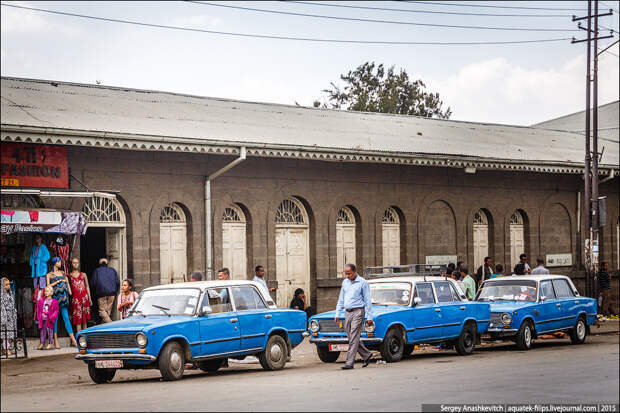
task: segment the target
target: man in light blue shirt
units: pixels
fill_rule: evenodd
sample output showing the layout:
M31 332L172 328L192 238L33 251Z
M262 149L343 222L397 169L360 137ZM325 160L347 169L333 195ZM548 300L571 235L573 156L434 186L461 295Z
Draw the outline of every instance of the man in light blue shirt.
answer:
M335 318L335 322L339 323L339 317L343 310L346 312L345 317L345 329L348 337L349 347L347 354L347 359L342 369L346 370L354 368L355 357L358 352L362 358L363 362L362 367L367 367L370 361L371 353L363 344L360 339L364 320L367 317L366 325L372 325L372 304L370 288L366 280L357 274L355 264L346 264L344 271L346 277L343 281L338 301Z

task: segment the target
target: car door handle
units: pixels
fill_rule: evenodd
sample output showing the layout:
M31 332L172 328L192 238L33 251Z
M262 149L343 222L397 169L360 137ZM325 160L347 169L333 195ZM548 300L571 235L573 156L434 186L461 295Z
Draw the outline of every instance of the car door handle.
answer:
M461 306L460 309L460 310L464 310L467 308L465 306Z
M557 303L556 306L559 307L562 305L559 303Z
M273 316L269 314L265 314L267 315L264 315L265 319L271 319L272 317Z
M238 319L236 318L232 318L229 320L231 323L235 323L238 322Z
M579 301L575 301L575 304L579 304Z
M435 311L437 312L441 312L441 309L440 308L436 308Z

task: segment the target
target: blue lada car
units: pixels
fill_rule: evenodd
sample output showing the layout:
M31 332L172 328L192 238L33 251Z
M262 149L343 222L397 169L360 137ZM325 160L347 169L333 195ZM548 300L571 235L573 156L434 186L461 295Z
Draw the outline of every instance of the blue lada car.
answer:
M530 348L533 340L541 334L560 331L567 332L573 344L581 344L585 342L591 324L596 320L597 308L597 299L581 297L569 277L558 275L532 275L530 276L508 276L495 278L484 282L476 297L477 302L491 303L490 325L487 332L489 340L510 340L515 341L519 349L526 350Z
M300 344L306 329L306 313L301 311L277 308L265 288L252 281L232 281L210 281L174 284L153 287L143 290L126 319L96 326L80 331L77 336L79 354L75 357L87 363L90 376L95 383L110 382L118 369L137 369L158 368L164 380L177 380L182 378L186 362L192 363L204 371L216 372L227 358L243 358L249 355L256 355L265 370L278 370L284 368L292 348Z
M487 331L490 315L489 303L469 302L456 281L442 277L409 276L369 280L372 299L373 323L362 332L361 340L368 349L380 351L383 359L388 362L396 362L413 351L415 344L444 342L453 343L458 353L462 355L470 355L481 334ZM316 344L319 358L326 363L335 362L339 356L340 352L348 350L348 342L341 313L339 323L335 322L335 310L313 316L309 321L310 342Z

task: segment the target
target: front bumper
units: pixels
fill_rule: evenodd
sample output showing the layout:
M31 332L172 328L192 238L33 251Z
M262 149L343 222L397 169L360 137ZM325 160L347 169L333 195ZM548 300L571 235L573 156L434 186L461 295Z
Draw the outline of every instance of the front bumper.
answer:
M120 354L108 353L102 354L88 353L86 354L80 354L76 355L75 359L80 360L86 361L99 360L107 360L111 359L118 360L132 360L153 361L157 358L151 355L143 354Z
M322 338L318 337L318 338L313 337L309 339L311 343L320 344L348 344L349 342L348 337L336 338ZM364 344L374 345L382 343L383 339L378 337L374 338L363 337L359 340Z
M516 329L494 328L489 328L485 333L495 337L501 336L499 337L508 336L513 336L517 334L518 330Z

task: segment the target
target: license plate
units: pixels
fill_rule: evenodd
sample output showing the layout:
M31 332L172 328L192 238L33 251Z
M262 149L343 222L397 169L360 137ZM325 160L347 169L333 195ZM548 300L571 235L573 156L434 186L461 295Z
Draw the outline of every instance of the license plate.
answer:
M123 361L121 360L96 360L95 363L95 368L105 369L110 368L122 368L123 366Z
M482 334L481 337L481 339L485 340L489 340L491 338L490 334Z
M330 344L329 346L329 350L333 352L347 352L349 348L349 345L347 344Z

